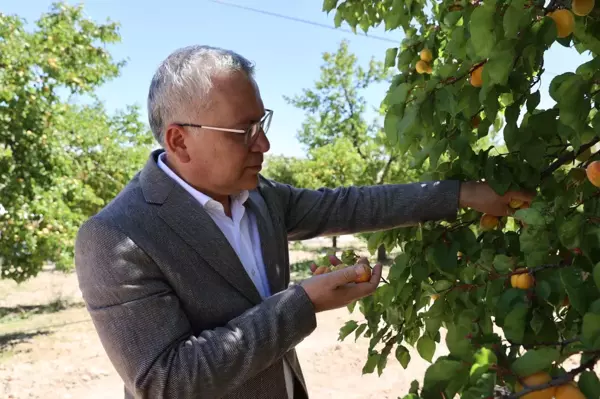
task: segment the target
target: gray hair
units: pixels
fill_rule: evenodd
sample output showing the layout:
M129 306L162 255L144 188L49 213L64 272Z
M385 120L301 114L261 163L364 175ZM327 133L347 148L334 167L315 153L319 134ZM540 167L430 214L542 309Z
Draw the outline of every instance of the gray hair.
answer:
M208 95L213 86L212 79L216 74L243 71L253 80L254 74L254 65L247 59L233 51L209 46L194 45L178 49L170 54L160 65L154 75L150 85L147 104L149 121L153 135L160 145L164 145L164 138L166 126L177 118L186 118L177 122L189 122L191 107L208 107L209 103Z

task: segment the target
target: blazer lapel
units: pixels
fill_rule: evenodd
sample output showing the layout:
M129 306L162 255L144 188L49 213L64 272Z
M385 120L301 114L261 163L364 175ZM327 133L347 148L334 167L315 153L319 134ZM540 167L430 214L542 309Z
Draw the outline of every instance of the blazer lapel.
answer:
M262 300L260 295L235 252L220 229L197 201L180 186L163 172L156 163L156 157L160 150L154 153L155 160L150 160L141 174L141 181L145 196L147 201L161 204L158 214L169 226L219 274L253 303L258 305Z
M269 216L267 205L259 192L252 189L247 202L248 206L255 216L260 237L262 254L270 289L272 295L284 289L285 289L285 274L282 262L278 256L278 251L282 249L283 243L279 242L278 237L275 233L271 219Z

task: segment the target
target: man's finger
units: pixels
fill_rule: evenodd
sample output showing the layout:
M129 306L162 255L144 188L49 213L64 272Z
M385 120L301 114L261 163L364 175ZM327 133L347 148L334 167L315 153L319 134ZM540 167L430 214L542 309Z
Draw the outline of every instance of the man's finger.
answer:
M373 267L372 271L372 275L371 278L370 283L375 285L376 286L380 283L382 274L382 264L378 263Z
M522 201L529 203L531 203L535 197L535 193L530 193L522 191L511 191L509 194L509 198L510 200L514 199Z
M331 264L331 265L336 266L342 264L342 261L335 255L329 255L329 260Z
M358 265L349 266L342 269L331 272L326 275L331 279L332 284L336 287L355 282L356 278L361 276L364 271L364 265L360 264L356 264Z

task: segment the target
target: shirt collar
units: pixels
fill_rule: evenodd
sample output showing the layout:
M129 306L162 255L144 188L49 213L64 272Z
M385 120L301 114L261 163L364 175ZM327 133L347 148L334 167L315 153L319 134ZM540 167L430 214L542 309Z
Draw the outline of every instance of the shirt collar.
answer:
M190 185L186 182L173 171L168 167L165 161L166 153L164 152L159 155L158 160L158 167L185 189L189 193L204 207L208 205L216 202L209 196L199 191ZM232 202L241 204L245 203L249 196L249 192L245 190L231 196Z

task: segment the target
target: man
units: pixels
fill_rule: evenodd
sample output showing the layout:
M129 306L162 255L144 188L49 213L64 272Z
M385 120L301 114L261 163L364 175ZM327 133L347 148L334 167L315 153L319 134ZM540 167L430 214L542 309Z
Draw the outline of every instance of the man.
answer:
M370 282L353 284L361 268L356 267L310 278L290 287L288 240L303 240L323 235L356 233L454 217L459 207L469 206L484 212L506 216L511 197L529 201L531 197L517 192L500 197L484 184L443 181L398 185L312 190L300 189L264 179L259 174L269 143L266 135L273 112L264 108L250 62L239 55L227 50L193 45L174 52L159 67L151 83L148 99L150 126L162 149L152 152L145 166L111 203L81 226L76 243L76 268L81 291L106 352L125 384L125 398L240 398L253 399L308 398L307 390L294 347L316 328L316 312L339 308L374 291L379 283L382 268L377 264Z

